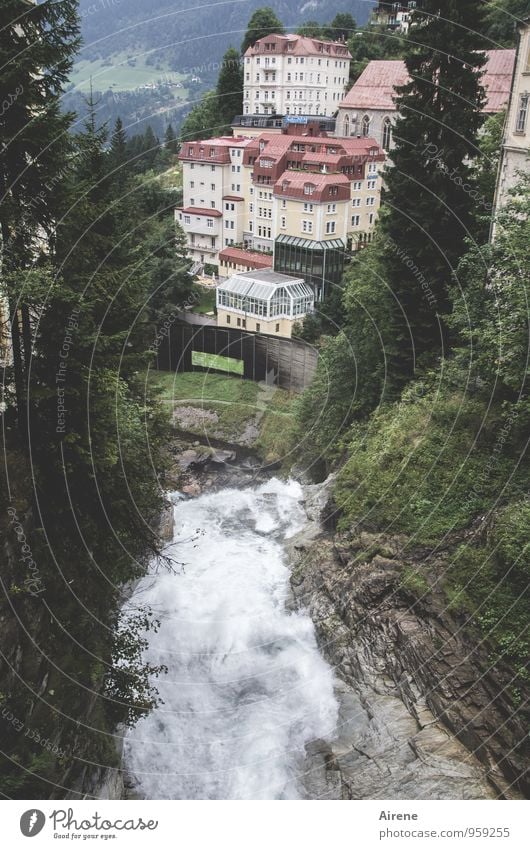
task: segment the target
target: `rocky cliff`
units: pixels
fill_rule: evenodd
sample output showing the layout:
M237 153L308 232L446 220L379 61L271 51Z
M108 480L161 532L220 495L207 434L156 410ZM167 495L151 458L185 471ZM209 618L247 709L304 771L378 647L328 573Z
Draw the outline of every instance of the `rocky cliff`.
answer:
M519 798L525 793L523 746L526 731L508 695L509 671L491 667L487 648L465 622L450 612L437 578L444 570L444 554L435 555L420 551L403 553L406 539L365 533L348 537L321 526L320 513L328 496L329 486L308 486L308 511L314 521L292 544L292 586L296 604L308 606L315 624L321 649L336 671L341 709L339 736L333 743L317 742L310 748L306 782L309 796L327 798L452 798L456 799ZM415 569L421 563L422 582L414 581Z

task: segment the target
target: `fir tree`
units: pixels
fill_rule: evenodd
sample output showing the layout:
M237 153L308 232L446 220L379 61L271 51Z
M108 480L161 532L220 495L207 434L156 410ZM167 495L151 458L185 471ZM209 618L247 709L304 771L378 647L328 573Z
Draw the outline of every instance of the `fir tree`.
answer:
M109 157L109 168L116 183L123 184L125 177L125 170L128 162L127 145L126 135L121 118L119 116L116 120L111 138Z
M425 354L439 354L447 343L443 318L450 309L448 289L452 273L464 250L464 238L473 234L474 216L473 180L469 161L477 154L477 134L482 122L481 109L485 98L479 76L486 57L479 51L483 42L478 32L482 18L482 3L477 0L448 0L440 6L439 0L425 0L414 16L414 27L405 58L410 82L400 89L398 101L399 116L394 130L395 148L390 155L393 163L386 176L385 211L382 216L381 231L385 281L391 288L395 301L393 332L397 353L391 362L390 377L399 384L413 374L419 357Z
M177 155L179 151L178 141L171 123L169 123L166 129L164 137L164 142L166 150L173 156Z
M242 114L243 104L243 72L238 51L231 46L224 55L216 89L218 118L219 125L227 129L231 126L234 116Z
M43 233L52 234L57 211L58 186L69 155L68 129L71 121L71 115L61 113L59 100L62 86L67 80L78 44L77 0L61 0L55 3L29 4L21 0L4 0L0 13L0 190L0 273L14 280L13 273L32 266L38 253ZM19 424L24 430L26 395L25 383L32 353L31 311L33 307L21 286L16 292L7 290L11 319L11 337Z

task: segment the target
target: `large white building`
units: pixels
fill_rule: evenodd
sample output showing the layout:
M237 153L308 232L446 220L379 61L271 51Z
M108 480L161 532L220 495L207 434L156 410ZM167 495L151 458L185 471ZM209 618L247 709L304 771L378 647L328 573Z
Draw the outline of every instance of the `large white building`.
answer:
M504 131L503 143L494 206L496 213L505 204L511 189L518 183L518 172L530 171L530 16L519 24L519 41L507 116Z
M242 137L221 137L183 143L179 157L183 167L183 206L177 210L176 216L186 235L190 255L196 262L217 264L219 251L225 246L243 243L243 232L248 225L248 207L246 202L249 194L250 169L243 167L243 156L245 148L252 140Z
M326 116L334 113L344 96L348 84L351 55L345 43L325 41L294 34L283 35L273 34L260 39L245 52L243 61L244 83L243 114L280 115L315 115Z
M216 265L221 262L220 252L228 248L239 248L272 254L278 237L291 237L314 242L319 245L340 240L344 247L351 241L353 247L360 247L371 239L380 203L381 175L385 152L370 138L340 140L331 137L297 133L294 125L281 134L267 133L251 138L236 136L184 142L179 155L183 168L183 205L176 210L176 219L185 232L191 257L198 263Z

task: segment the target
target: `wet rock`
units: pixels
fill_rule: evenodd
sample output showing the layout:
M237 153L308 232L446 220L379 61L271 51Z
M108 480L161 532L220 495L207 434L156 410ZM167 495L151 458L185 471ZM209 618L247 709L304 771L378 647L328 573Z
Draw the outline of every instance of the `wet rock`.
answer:
M422 552L407 552L407 539L362 531L350 538L324 532L315 517L321 503L328 503L328 495L309 488L307 506L312 521L291 543L293 603L310 608L321 650L340 678L337 691L340 707L339 736L330 743L333 763L340 773L340 794L329 798L430 798L453 799L520 798L524 790L524 762L521 750L525 736L525 728L504 692L498 669L493 676L487 652L453 617L434 579L444 565L437 561L432 575ZM319 748L308 752L308 792L326 792L328 754ZM426 591L414 596L402 586L403 570L419 568L426 577Z

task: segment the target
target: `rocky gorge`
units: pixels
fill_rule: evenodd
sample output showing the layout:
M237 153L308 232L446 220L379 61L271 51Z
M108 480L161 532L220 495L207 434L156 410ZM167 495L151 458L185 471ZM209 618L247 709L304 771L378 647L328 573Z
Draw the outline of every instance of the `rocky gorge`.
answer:
M334 478L333 474L321 484L304 483L304 507L308 520L303 529L287 542L292 594L287 603L292 610L308 610L315 627L320 652L333 669L339 714L335 734L306 744L307 759L301 772L305 798L350 799L376 798L415 799L518 799L528 792L524 777L524 727L505 692L510 682L509 671L492 667L487 649L467 621L450 610L439 580L447 552L408 551L405 538L361 531L357 535L337 533L332 496ZM235 444L204 445L195 439L194 444L179 443L174 467L187 498L229 487L253 487L272 475L276 468L264 467L250 448ZM414 579L418 565L422 563L422 582Z

